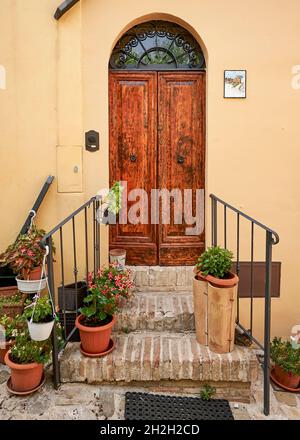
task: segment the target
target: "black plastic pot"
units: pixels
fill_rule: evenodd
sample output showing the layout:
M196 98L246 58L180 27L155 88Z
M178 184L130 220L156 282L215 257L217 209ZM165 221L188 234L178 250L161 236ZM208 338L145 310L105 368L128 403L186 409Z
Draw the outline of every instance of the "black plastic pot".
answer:
M87 286L85 282L77 282L77 305L76 302L76 293L75 284L71 284L67 285L63 288L64 287L58 287L58 301L60 310L71 311L76 311L77 306L79 308L83 306L83 300L87 292Z
M80 338L79 331L75 326L75 321L77 316L76 312L66 312L66 327L64 327L64 314L61 310L58 314L61 325L64 331L64 337L67 338L73 329L76 328L75 332L73 334L69 340L71 342L80 342Z
M13 272L9 267L5 266L0 268L0 288L5 287L11 286L15 286L17 285L16 278L15 280L16 275Z

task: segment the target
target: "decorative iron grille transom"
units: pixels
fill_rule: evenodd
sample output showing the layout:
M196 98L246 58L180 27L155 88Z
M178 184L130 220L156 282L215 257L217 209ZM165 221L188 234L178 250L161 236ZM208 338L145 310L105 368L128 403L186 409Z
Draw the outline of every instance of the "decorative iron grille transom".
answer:
M110 59L110 69L117 69L132 70L136 69L157 70L172 70L176 69L187 70L193 69L200 70L205 70L205 59L201 48L193 36L186 30L177 24L165 21L151 21L136 26L131 29L121 37L114 49Z

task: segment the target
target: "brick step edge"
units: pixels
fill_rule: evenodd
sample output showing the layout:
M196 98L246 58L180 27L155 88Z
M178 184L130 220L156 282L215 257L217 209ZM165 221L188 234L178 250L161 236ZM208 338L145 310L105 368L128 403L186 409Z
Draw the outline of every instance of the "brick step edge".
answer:
M113 335L117 348L110 354L102 358L92 358L84 357L80 352L78 343L68 344L61 358L61 382L86 382L90 383L113 382L136 382L170 380L178 381L183 380L206 381L243 382L252 382L257 376L258 362L254 351L249 348L236 346L232 353L222 355L211 352L207 347L198 344L194 334L157 333L138 332L127 335L119 334Z
M193 272L193 266L168 266L164 267L158 266L128 266L132 273L132 277L137 291L151 291L155 290L168 291L176 291L189 290L192 288Z
M116 317L115 331L129 332L139 330L164 331L171 331L178 332L193 331L195 326L193 302L193 298L191 293L168 294L160 293L151 294L147 293L140 293L135 295L125 308L124 307Z

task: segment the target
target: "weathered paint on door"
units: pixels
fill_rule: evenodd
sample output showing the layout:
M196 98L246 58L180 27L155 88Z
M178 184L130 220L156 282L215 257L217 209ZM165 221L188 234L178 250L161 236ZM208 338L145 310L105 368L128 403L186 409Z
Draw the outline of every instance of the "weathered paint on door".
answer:
M183 217L183 224L174 224L174 201L171 201L170 224L162 224L162 214L166 206L164 202L160 202L159 225L151 224L151 189L204 189L205 161L205 72L110 72L110 185L117 180L127 181L128 194L134 188L144 188L148 195L148 212L144 213L147 224L123 224L120 218L116 225L110 226L110 249L120 247L127 249L127 263L135 265L192 265L204 247L204 231L197 235L186 235L186 225ZM134 196L133 200L127 202L127 211L129 215L136 201ZM189 208L191 213L195 213L195 191Z

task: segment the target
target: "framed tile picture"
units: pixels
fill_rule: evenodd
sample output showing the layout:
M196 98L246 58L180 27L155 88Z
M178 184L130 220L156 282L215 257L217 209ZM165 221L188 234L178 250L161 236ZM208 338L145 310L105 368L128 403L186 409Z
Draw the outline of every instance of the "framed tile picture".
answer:
M246 98L246 80L247 74L246 70L224 70L224 98Z

